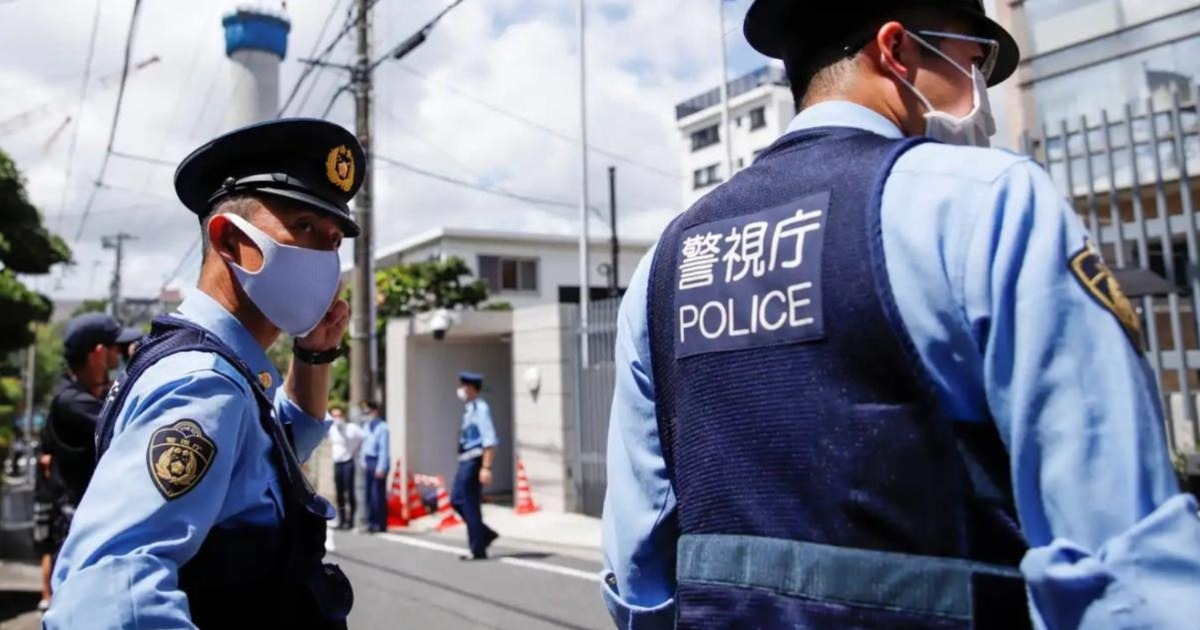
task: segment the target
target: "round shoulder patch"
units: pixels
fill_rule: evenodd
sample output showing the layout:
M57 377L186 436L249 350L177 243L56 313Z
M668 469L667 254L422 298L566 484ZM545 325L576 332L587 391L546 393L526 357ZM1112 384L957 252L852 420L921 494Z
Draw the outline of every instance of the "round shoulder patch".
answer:
M153 433L148 449L148 464L151 477L159 491L167 500L173 500L186 494L200 482L209 469L217 454L216 444L204 432L200 425L193 420L183 419L169 426L160 428Z
M1116 279L1093 245L1089 242L1080 250L1072 255L1069 265L1076 278L1096 301L1115 316L1136 348L1142 350L1142 336L1140 319L1129 301L1122 291Z

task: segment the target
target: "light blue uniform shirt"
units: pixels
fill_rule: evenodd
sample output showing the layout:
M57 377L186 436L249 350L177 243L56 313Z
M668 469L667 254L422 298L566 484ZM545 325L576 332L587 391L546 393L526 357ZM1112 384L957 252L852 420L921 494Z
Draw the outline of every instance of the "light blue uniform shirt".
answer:
M1167 456L1156 382L1115 316L1089 294L1067 265L1070 257L1084 247L1087 232L1043 170L1027 158L1001 151L929 143L915 147L899 159L885 184L881 216L886 265L899 313L936 387L941 412L958 421L977 422L993 418L1010 454L1016 506L1030 549L1020 566L1031 591L1034 621L1043 628L1200 628L1200 527L1195 499L1180 493ZM673 628L675 532L666 525L675 505L656 425L655 396L645 309L652 251L640 262L620 309L616 354L617 374L608 445L608 491L604 509L605 601L620 628ZM854 127L897 139L902 132L882 116L849 102L831 102L811 106L796 117L788 131L825 126Z
M367 422L365 428L365 436L361 447L362 463L368 473L381 472L387 472L389 468L390 456L390 433L387 423L383 418L377 417Z
M489 405L481 398L465 403L463 418L460 431L459 447L464 459L469 459L481 456L484 449L495 447L498 443Z
M258 406L249 385L230 363L212 353L185 352L171 355L147 370L133 385L117 418L110 447L101 460L77 511L53 573L53 606L43 619L45 629L111 628L170 629L192 628L186 596L178 586L178 569L195 555L212 527L264 526L281 523L285 499L272 458L273 443L260 424ZM281 379L263 349L241 323L209 296L197 290L190 293L178 309L180 316L211 331L265 381L279 419L292 427L297 457L305 461L322 441L330 424L307 415L280 388ZM169 500L157 489L147 458L154 431L184 420L194 421L216 448L211 465L188 492Z

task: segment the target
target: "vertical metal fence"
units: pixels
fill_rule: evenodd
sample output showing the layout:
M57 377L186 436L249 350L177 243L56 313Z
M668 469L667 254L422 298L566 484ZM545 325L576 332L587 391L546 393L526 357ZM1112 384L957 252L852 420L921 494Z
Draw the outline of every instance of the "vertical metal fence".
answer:
M571 338L577 344L573 352L576 378L576 429L578 460L576 481L581 512L594 516L601 516L607 483L606 466L607 435L615 381L615 347L619 298L592 301L589 306L589 322L587 336L590 364L586 367L581 365L579 348L581 333L577 316Z
M1194 198L1197 192L1190 175L1200 168L1200 120L1197 114L1198 92L1126 105L1114 115L1105 111L1098 119L1085 117L1042 127L1040 134L1025 134L1021 149L1046 168L1086 225L1107 261L1119 270L1144 269L1165 280L1170 289L1141 297L1136 306L1143 325L1148 361L1160 385L1167 422L1167 437L1172 451L1179 456L1195 453L1200 437L1198 402L1200 359L1200 256Z

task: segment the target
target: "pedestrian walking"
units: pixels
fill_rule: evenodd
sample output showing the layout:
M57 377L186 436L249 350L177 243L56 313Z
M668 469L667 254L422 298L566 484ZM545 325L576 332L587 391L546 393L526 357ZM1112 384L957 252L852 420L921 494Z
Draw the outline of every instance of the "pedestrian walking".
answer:
M799 112L785 133L748 166L672 222L635 273L620 309L604 521L605 601L620 628L1191 628L1200 617L1200 522L1195 499L1180 492L1167 456L1157 385L1142 355L1139 320L1078 218L1042 168L1026 157L987 148L995 127L986 90L1011 76L1020 57L1013 37L985 15L981 0L754 0L744 20L745 35L756 51L783 60Z
M182 161L175 175L175 188L183 204L200 218L203 258L198 285L172 315L158 317L138 346L125 378L107 393L96 436L98 462L92 481L79 506L54 575L55 599L43 622L48 630L87 628L345 628L353 592L338 567L323 562L326 521L334 518L334 508L310 488L300 467L325 436L330 370L348 321L348 304L339 298L339 245L359 232L346 205L362 182L363 151L353 135L339 126L320 120L291 119L267 122L236 130L203 145ZM288 379L282 379L265 352L284 331L294 338Z
M483 375L473 372L465 371L460 373L456 394L464 406L458 446L458 467L453 484L451 504L466 524L468 534L470 555L461 557L465 560L487 560L487 549L500 536L484 523L482 515L482 488L493 482L492 467L498 442L488 403L479 396L483 386Z
M368 512L366 533L378 533L387 531L387 480L390 458L390 432L386 421L380 414L380 404L374 401L368 401L362 405L362 416L364 424L364 439L361 450L364 473L366 480L366 496Z
M333 423L330 433L331 448L335 469L335 478L336 500L339 518L337 529L351 529L355 521L357 503L355 494L355 470L365 435L362 428L356 423L347 421L343 408L335 406L329 412Z

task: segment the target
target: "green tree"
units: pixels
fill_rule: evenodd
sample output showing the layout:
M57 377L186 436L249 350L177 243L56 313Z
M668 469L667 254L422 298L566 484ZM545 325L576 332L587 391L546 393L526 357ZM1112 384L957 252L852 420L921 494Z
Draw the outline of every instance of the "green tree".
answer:
M481 280L471 280L471 270L461 258L451 257L445 260L434 260L406 263L376 272L376 282L379 320L380 325L388 318L405 317L442 308L448 309L475 308L488 299L487 285Z
M94 312L106 313L108 310L108 299L86 299L70 313L71 318L84 314Z
M0 355L26 347L35 340L31 323L48 321L53 308L49 299L28 289L18 280L18 274L38 275L48 273L53 266L70 260L70 250L62 239L49 233L42 224L40 215L28 199L23 179L12 160L0 150L0 267Z

